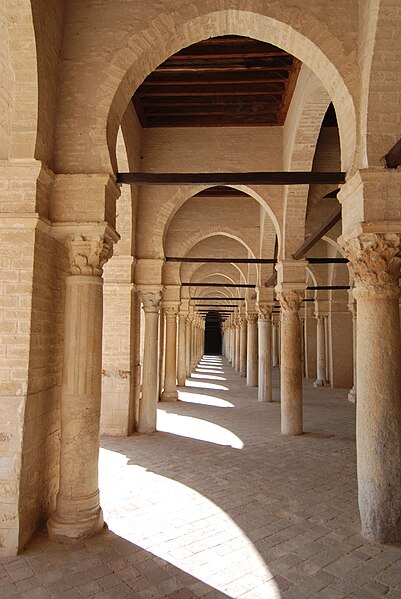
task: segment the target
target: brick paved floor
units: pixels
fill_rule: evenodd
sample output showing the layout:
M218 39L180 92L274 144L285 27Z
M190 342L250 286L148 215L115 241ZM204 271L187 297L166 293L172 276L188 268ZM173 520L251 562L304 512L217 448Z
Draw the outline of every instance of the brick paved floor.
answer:
M279 434L278 372L275 368L274 402L270 404L257 403L257 389L246 388L244 380L220 359L206 356L186 387L180 391L181 402L160 404L157 435L102 439L101 456L101 498L109 530L96 537L75 545L61 545L50 542L44 534L36 538L21 556L0 562L0 598L21 597L29 599L134 598L204 599L221 598L264 599L370 597L401 598L401 547L366 543L359 533L355 473L354 406L346 400L346 392L316 388L305 382L305 435L286 439Z

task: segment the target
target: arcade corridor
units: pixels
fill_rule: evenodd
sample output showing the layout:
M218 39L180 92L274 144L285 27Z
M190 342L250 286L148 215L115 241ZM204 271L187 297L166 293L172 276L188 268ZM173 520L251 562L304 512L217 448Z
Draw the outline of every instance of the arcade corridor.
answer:
M355 406L347 401L345 391L316 388L305 382L305 435L286 438L280 434L280 415L278 369L274 369L273 403L256 402L257 389L246 387L245 382L220 356L204 356L184 387L179 389L179 403L158 403L158 435L136 435L126 438L103 437L100 460L100 480L101 500L109 530L75 545L57 544L39 536L21 556L2 562L0 596L36 599L52 597L71 599L86 597L101 599L132 597L139 599L161 598L190 599L245 598L249 599L371 597L401 598L401 548L370 543L360 536L356 492L354 417Z

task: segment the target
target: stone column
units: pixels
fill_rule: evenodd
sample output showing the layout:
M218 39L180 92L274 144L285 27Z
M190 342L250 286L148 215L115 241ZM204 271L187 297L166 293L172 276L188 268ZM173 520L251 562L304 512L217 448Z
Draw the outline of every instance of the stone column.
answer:
M330 382L330 355L329 332L328 319L327 314L324 318L325 350L325 382L328 383Z
M247 316L247 380L247 386L254 387L258 386L258 348L257 325L257 314L253 313L249 313Z
M238 316L235 320L235 369L238 373L240 370L240 326L239 319Z
M271 319L273 306L259 304L258 307L258 400L262 402L272 402L272 326Z
M191 376L191 346L192 324L192 315L189 315L186 319L186 324L185 345L185 349L186 371L186 376L189 377Z
M283 290L278 294L281 307L281 370L281 433L288 435L298 435L303 433L303 420L302 387L303 382L302 371L301 346L301 327L299 313L303 293L296 290Z
M247 365L247 322L245 316L240 316L240 373L241 377L246 377Z
M325 331L325 320L324 316L320 315L316 315L317 323L317 378L314 384L315 387L324 386L325 382L326 374L326 355L325 348L326 350Z
M352 315L353 335L353 386L348 395L348 400L354 403L356 402L357 392L357 338L357 327L356 329L357 322L356 307L355 302L351 302L347 305Z
M279 333L279 326L278 322L273 321L272 340L272 363L273 367L277 367L279 364L279 343L278 339Z
M180 312L178 316L178 350L177 373L177 382L179 387L185 386L186 374L186 313Z
M66 280L66 287L64 339L64 358L61 394L61 427L60 480L55 511L50 518L47 525L50 538L61 541L76 540L99 532L103 527L103 515L99 504L98 469L101 392L103 298L102 268L112 252L112 242L105 236L92 236L71 234L67 240L70 262L70 273Z
M399 283L401 259L401 233L362 233L345 241L341 239L355 286L353 294L357 302L357 348L362 348L357 354L357 387L358 393L356 426L357 442L357 464L359 504L363 535L370 540L382 543L399 543L401 539L401 345L399 304L400 290Z
M229 350L229 361L231 364L233 368L234 366L234 352L235 344L234 331L233 320L231 316L230 315L229 334L229 341L230 345Z
M161 292L145 292L140 292L140 298L145 315L144 353L143 358L142 397L140 404L138 430L141 433L151 433L156 431L156 420L158 397L158 378L157 374L158 370L158 326Z
M159 398L161 401L161 397L164 387L165 363L165 317L164 310L160 307L159 318L159 333L158 337L159 341L158 364L159 384Z
M176 385L177 363L176 341L177 339L177 308L169 306L165 306L164 310L166 317L166 335L165 358L165 367L164 390L161 397L161 401L178 401L178 394Z

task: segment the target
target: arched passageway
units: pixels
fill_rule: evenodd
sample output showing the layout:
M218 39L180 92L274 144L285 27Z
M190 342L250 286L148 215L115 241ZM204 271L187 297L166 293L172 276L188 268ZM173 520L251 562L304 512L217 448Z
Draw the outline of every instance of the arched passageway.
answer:
M221 318L218 312L209 311L206 315L205 322L205 333L204 350L204 354L209 355L221 355L222 351L221 319Z

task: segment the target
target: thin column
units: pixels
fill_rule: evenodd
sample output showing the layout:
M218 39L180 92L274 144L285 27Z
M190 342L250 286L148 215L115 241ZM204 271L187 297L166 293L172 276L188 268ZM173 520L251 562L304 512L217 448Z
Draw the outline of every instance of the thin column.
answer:
M197 363L196 360L196 323L195 316L191 324L191 373L195 368Z
M178 394L176 386L176 376L177 366L176 357L177 321L177 308L167 307L164 309L166 317L166 335L165 358L165 367L164 390L161 397L162 401L177 401L178 397Z
M277 367L279 364L279 344L278 340L279 332L279 327L278 322L273 321L272 342L272 363L273 367Z
M245 317L241 315L240 320L240 373L241 377L246 377L247 367L247 322Z
M357 387L358 393L356 426L357 452L358 496L363 535L370 540L382 543L399 543L401 539L401 347L399 304L400 289L399 285L400 269L401 234L384 234L364 233L344 243L345 255L349 260L355 286L353 293L357 303L357 348L364 348L357 352Z
M159 394L160 400L164 387L165 360L165 317L164 312L162 308L160 308L159 317L159 354L158 363L159 385Z
M281 384L281 433L288 435L298 435L303 433L302 376L301 341L301 327L299 315L299 310L303 294L296 290L286 290L279 293L279 298L281 306L281 358L280 362Z
M101 238L89 239L71 235L68 244L70 260L70 275L66 280L66 292L64 325L64 359L61 392L61 428L60 479L55 511L48 522L48 532L52 539L64 541L80 539L100 531L103 527L103 515L99 504L98 469L101 391L103 294L102 267L111 254L112 244Z
M329 333L328 318L326 315L324 318L324 323L325 345L325 382L328 383L330 382L330 358L329 349L330 351L329 344Z
M320 386L324 386L325 382L326 374L326 354L325 350L326 346L325 337L325 327L324 316L320 315L316 315L317 323L317 378L314 384L315 387Z
M186 320L186 330L185 341L186 363L186 376L189 377L191 376L191 346L192 324L192 315L189 315Z
M247 386L254 387L258 386L258 349L257 326L257 315L252 313L247 315L247 369Z
M357 331L356 324L357 326L356 306L355 302L351 302L348 307L352 315L353 335L353 386L348 395L348 400L354 403L356 402L357 392Z
M258 395L258 400L262 402L272 402L272 325L271 320L272 310L272 306L263 306L259 304L258 309Z
M158 352L158 330L159 310L161 294L153 292L141 292L140 297L145 315L145 325L144 348L143 364L142 387L142 398L140 404L138 432L143 433L151 433L156 431L156 420L158 396L158 378L157 374Z
M238 373L240 370L240 326L238 318L236 318L235 323L235 369Z
M186 375L186 313L180 312L178 316L178 350L177 373L177 383L180 387L185 385Z

